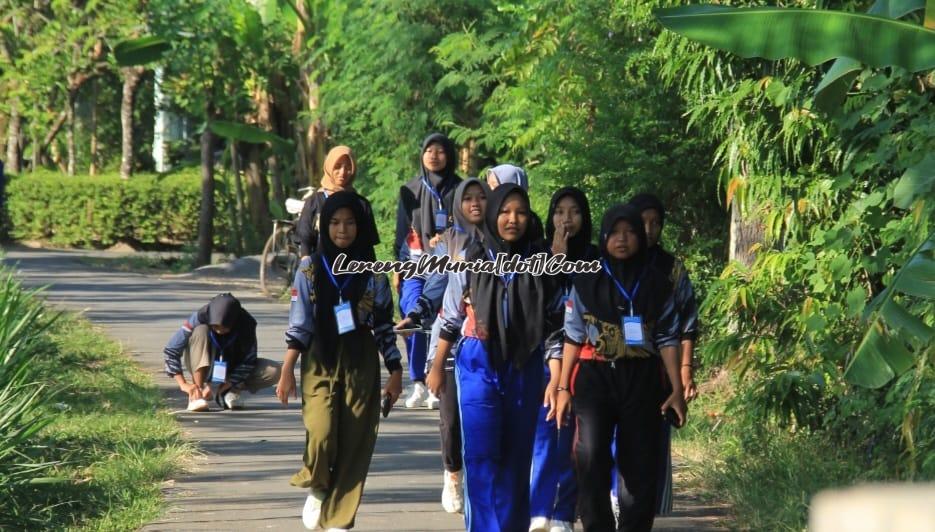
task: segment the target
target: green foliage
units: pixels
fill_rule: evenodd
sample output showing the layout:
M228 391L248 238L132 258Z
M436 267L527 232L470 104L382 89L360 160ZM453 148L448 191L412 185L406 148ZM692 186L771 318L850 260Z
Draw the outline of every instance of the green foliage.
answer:
M114 55L117 62L120 66L125 66L144 65L161 59L167 50L171 49L170 43L161 37L149 36L119 42L114 47Z
M817 65L839 57L848 57L874 67L898 66L914 72L935 68L935 31L917 25L880 16L825 10L764 7L760 8L729 8L717 5L695 5L658 10L657 16L664 26L691 39L719 49L736 53L745 58L760 57L771 59L797 58L810 65ZM865 35L876 35L873 46L866 46Z
M80 246L108 246L120 241L152 245L180 245L196 239L201 196L199 173L195 168L168 175L137 175L128 180L120 179L117 174L92 177L71 177L43 172L14 177L6 187L9 232L14 238L48 240L54 244ZM216 219L216 244L222 248L227 239L228 218L220 215ZM224 188L218 180L215 199L219 214L223 213L227 199Z

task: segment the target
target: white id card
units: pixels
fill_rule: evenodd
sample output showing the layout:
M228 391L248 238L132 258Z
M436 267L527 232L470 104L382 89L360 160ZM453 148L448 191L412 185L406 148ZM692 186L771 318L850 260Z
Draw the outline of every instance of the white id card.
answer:
M354 330L355 326L351 306L349 302L343 302L333 306L339 334L344 334Z
M641 317L637 316L624 316L622 322L625 340L626 345L631 345L635 346L644 344L643 331Z
M447 213L444 209L440 209L435 211L435 227L436 231L441 231L445 229L447 225L448 217Z
M214 361L211 380L214 383L221 383L225 382L226 378L226 374L227 366L226 362L220 360Z

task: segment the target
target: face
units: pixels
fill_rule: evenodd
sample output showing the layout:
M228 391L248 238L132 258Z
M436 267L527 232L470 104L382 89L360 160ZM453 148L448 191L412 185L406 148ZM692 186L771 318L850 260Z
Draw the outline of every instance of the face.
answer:
M658 243L662 228L662 225L660 213L655 209L649 209L642 211L641 215L646 229L647 237L647 243L648 247L654 247Z
M355 218L351 210L345 206L336 211L329 223L329 236L336 246L343 249L349 247L353 242L357 235L357 227Z
M447 165L447 156L442 145L438 143L431 143L422 154L422 163L426 169L432 172L441 172Z
M231 328L220 325L210 325L211 330L216 334L222 336L231 332Z
M499 181L496 176L496 174L492 171L488 171L486 178L488 186L492 190L496 189L499 185Z
M583 223L583 218L581 210L577 202L570 196L563 196L556 205L553 217L553 225L557 228L563 225L570 236L573 236L581 230Z
M472 184L467 187L464 192L462 197L461 206L462 212L467 221L476 225L482 222L484 218L486 203L486 197L483 190L479 184Z
M606 248L611 257L620 260L625 260L635 255L639 250L639 240L638 235L630 223L625 220L618 220L614 225L607 239Z
M501 206L497 219L497 227L499 235L507 242L515 242L521 239L525 233L529 222L530 215L528 206L523 196L516 194L510 194Z
M350 158L346 155L340 157L332 170L332 180L335 185L342 188L349 187L353 179L353 166Z

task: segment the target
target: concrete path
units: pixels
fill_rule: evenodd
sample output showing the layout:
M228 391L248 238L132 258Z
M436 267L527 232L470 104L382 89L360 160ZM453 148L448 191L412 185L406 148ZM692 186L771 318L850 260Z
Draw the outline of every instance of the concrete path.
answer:
M45 295L51 303L82 313L123 344L125 349L166 393L168 408L173 411L189 438L199 444L201 452L190 469L166 486L170 512L143 530L303 530L299 516L306 492L288 485L288 478L300 467L305 438L298 401L282 409L270 389L247 398L247 410L192 414L185 411L186 400L163 372L162 346L184 319L222 289L218 286L199 281L117 272L86 265L79 258L96 252L38 250L8 246L3 262L17 269L19 278L28 286L50 285ZM439 504L443 470L438 449L437 411L396 409L381 423L376 449L355 530L390 531L463 530L463 517L445 513ZM258 332L260 356L280 361L284 353L283 333L288 321L288 304L276 302L242 286L231 289L260 324ZM722 511L677 495L675 517L657 520L656 530L712 530Z

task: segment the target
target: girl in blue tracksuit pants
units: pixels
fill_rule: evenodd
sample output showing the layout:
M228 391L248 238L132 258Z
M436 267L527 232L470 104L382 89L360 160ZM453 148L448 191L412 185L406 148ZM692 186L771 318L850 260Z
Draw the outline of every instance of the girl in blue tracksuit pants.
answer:
M542 347L551 303L555 294L550 277L527 274L451 273L443 305L443 321L436 360L444 360L455 341L461 337L455 367L461 417L466 494L465 517L467 530L474 532L516 531L527 529L529 516L529 475L543 380ZM500 185L488 197L484 228L484 244L472 246L467 260L490 260L498 254L527 256L544 251L540 235L535 232L527 193L517 185ZM442 382L442 365L434 364L429 379L430 384Z
M447 136L434 132L424 140L420 154L421 173L401 187L397 208L397 219L394 253L399 261L418 260L423 253L431 253L437 236L450 226L453 220L452 207L454 192L461 179L455 173L457 162L454 144ZM413 383L413 393L424 395L425 368L427 347L427 337L419 332L408 337L405 342L408 355L410 379ZM405 316L412 312L423 290L425 278L416 277L401 281L399 302L401 315Z
M561 361L564 336L562 328L564 304L572 288L573 275L561 275L556 278L561 297L561 303L552 319L555 328L546 340L545 392L539 414L530 479L530 532L571 532L575 518L577 487L572 460L574 429L558 430L554 416L549 416L561 373ZM565 254L567 261L593 260L598 257L597 248L590 243L592 226L588 200L582 191L574 187L563 187L552 196L546 221L546 241L550 243L552 254Z

